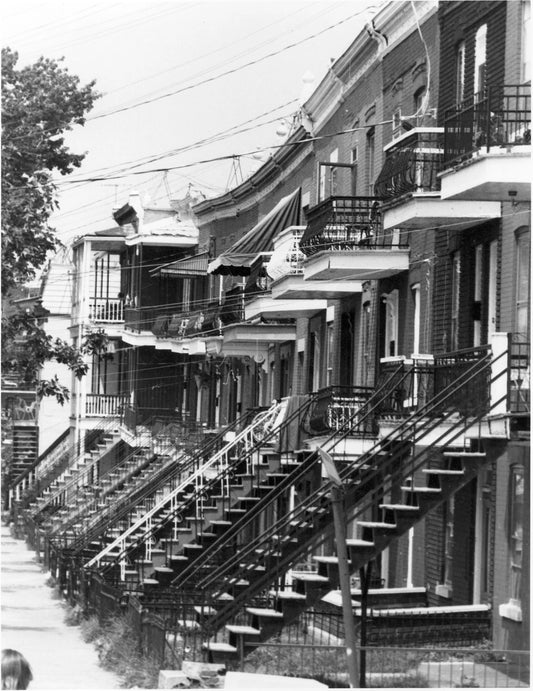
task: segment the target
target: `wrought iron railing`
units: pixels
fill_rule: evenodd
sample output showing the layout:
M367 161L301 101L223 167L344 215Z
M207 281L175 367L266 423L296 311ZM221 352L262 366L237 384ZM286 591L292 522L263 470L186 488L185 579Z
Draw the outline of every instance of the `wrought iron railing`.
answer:
M384 234L382 228L381 201L374 197L339 197L335 196L327 199L308 211L308 224L300 242L300 249L308 257L320 251L336 251L364 249L389 248L394 244L393 237L390 233Z
M531 145L531 84L511 85L492 86L447 110L445 114L444 158L443 163L444 167L467 158L480 149L485 149L488 153L492 148Z
M486 354L486 345L426 358L393 358L380 364L379 382L387 381L389 385L389 395L383 402L379 411L380 416L402 417L425 406L429 400L443 391ZM450 395L443 404L444 409L436 414L449 409L465 416L477 408L477 401L487 398L490 375L487 371L485 378L477 377L459 393Z
M246 540L241 542L230 528L228 536L232 541L234 557L211 568L202 576L195 561L196 587L212 589L214 597L219 597L237 580L245 578L249 584L226 606L219 606L217 613L210 619L212 626L219 627L232 616L238 604L286 572L287 567L313 544L316 547L329 537L332 528L329 508L329 487L325 485L312 492L295 508L265 530L261 530L253 537L252 521L257 519L252 509L239 527ZM482 379L495 363L487 356L474 364L437 397L401 423L394 431L390 441L398 442L396 446L387 443L387 453L383 454L383 440L377 442L372 449L362 454L356 463L342 464L341 474L345 488L347 500L357 509L351 517L355 520L369 510L375 501L374 490L387 478L387 487L381 487L384 493L413 475L426 463L426 449L412 454L413 445L433 431L437 431L443 420L454 420L453 428L448 428L434 441L435 445L445 438L448 444L482 419L487 412L500 403L478 398L475 418L454 418L451 411L442 416L437 414L449 397L481 375ZM250 570L251 559L257 566L259 553L263 554L260 563L268 566L263 572ZM330 443L337 443L349 433L349 428L332 437ZM179 580L180 586L188 587L184 572ZM379 463L373 463L372 458L375 453L381 454ZM292 484L298 483L298 478L290 477ZM503 371L494 376L500 378L506 373ZM239 545L237 553L234 545Z
M530 375L531 347L530 343L513 338L511 341L510 352L510 361L508 387L509 396L508 407L510 413L529 416L530 410Z
M328 434L333 431L338 431L348 423L352 425L354 434L371 434L377 431L372 421L368 420L366 425L358 426L357 414L359 410L363 410L374 389L370 387L336 386L331 386L320 390L316 395L315 402L310 408L308 415L304 422L304 430L310 434Z
M436 176L441 167L443 155L443 142L440 133L417 133L400 145L389 151L382 169L374 185L374 192L385 201L410 193L438 192L440 188L440 178Z

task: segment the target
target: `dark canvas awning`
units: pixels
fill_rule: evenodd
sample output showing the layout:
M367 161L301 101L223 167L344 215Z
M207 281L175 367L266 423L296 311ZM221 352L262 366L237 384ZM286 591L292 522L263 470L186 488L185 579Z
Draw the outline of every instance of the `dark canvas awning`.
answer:
M300 221L301 191L299 187L295 192L281 199L275 207L260 221L231 247L210 263L208 267L208 273L239 276L246 276L250 274L250 268L255 259L259 254L273 251L273 238L284 229L293 225L298 225Z
M208 253L204 252L190 257L186 257L164 265L154 269L152 273L168 276L183 277L205 276L207 274L208 262Z

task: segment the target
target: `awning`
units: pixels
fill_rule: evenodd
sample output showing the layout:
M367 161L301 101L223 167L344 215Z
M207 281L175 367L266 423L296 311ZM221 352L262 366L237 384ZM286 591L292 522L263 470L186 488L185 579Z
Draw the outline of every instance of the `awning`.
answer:
M295 192L281 199L275 207L260 221L231 247L210 263L209 262L207 273L240 276L250 275L250 268L256 257L262 253L273 252L273 238L280 232L288 227L300 224L301 191L299 187Z
M204 276L207 274L208 262L208 253L204 252L190 257L183 258L156 268L150 273L169 276L182 277Z

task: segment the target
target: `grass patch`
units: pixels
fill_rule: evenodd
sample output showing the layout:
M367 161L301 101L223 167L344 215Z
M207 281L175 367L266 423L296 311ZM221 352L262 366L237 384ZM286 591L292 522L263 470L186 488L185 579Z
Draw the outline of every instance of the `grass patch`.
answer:
M82 626L82 635L90 636L98 651L100 664L121 678L121 688L157 688L159 672L159 665L141 652L137 636L133 628L124 617L117 617L101 627L97 628L97 620Z

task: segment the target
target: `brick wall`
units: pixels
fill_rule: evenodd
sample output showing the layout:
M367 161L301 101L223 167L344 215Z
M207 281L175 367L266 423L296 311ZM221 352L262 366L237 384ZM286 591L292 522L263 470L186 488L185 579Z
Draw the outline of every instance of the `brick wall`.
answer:
M444 111L453 105L455 100L455 89L456 49L459 42L464 41L466 50L465 61L465 99L473 94L474 83L475 35L478 28L485 23L487 24L487 46L486 85L503 84L505 73L506 19L507 2L479 0L475 2L439 2L440 42L439 115L439 124L443 124Z

